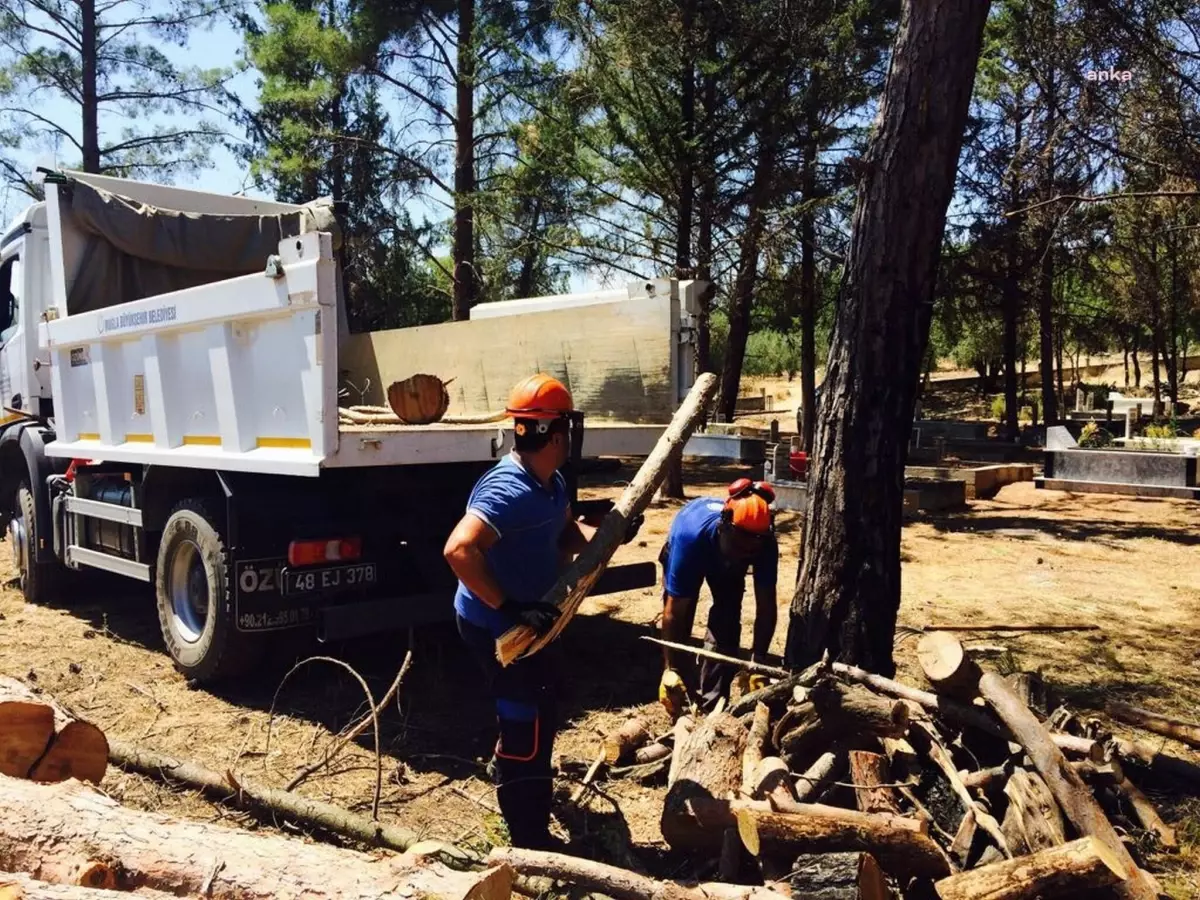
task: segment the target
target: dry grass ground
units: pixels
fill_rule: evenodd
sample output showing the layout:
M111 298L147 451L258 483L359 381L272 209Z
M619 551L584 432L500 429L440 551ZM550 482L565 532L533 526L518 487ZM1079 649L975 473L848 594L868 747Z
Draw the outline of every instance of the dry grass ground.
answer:
M978 622L1096 622L1100 631L1049 635L977 635L1008 650L991 661L1004 669L1039 669L1080 708L1100 708L1106 698L1123 699L1194 719L1200 718L1200 550L1200 504L1041 492L1023 483L1005 488L994 501L973 503L969 511L919 520L905 527L903 625ZM11 585L0 592L0 672L29 680L73 706L115 736L274 785L283 785L364 707L361 692L345 674L330 666L308 665L289 680L279 696L279 713L268 735L268 710L285 665L268 666L236 687L210 691L190 688L164 657L151 598L144 588L119 581L79 583L51 607L27 606ZM579 808L568 801L602 734L637 706L667 725L654 700L660 663L657 648L638 638L651 633L661 605L656 589L590 600L556 647L570 663L563 681L565 729L556 746L563 775L558 779L557 828L571 835L583 853L620 862L631 851L640 862L667 876L677 867L656 831L663 788L626 780L608 781ZM484 845L504 838L483 767L493 740L491 710L478 693L475 672L451 628L430 628L416 634L414 666L395 706L383 716L383 816L430 835ZM270 824L113 769L103 788L130 806L270 828ZM1156 863L1174 897L1200 897L1200 805L1170 790L1151 793L1181 830L1184 853ZM368 812L375 774L373 754L356 747L300 790ZM354 665L381 694L401 663L408 641L403 634L319 648ZM777 650L781 650L798 549L797 515L783 512ZM676 508L651 509L639 541L621 551L618 562L655 558ZM688 492L716 494L737 470L694 469ZM896 650L904 678L921 683L913 658L915 639L901 636ZM592 486L592 496L615 496L620 487ZM699 637L707 610L703 603L696 621Z

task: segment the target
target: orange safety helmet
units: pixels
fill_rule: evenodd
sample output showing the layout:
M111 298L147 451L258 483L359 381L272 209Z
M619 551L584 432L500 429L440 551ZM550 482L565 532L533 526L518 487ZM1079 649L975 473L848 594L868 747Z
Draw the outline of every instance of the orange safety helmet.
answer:
M739 479L729 486L729 497L725 504L722 518L736 529L755 535L765 535L771 531L773 524L770 504L776 498L773 488L765 482L752 482L748 479Z
M505 413L515 418L530 419L554 419L567 416L573 411L573 400L569 390L559 381L546 373L538 373L523 380L513 387Z

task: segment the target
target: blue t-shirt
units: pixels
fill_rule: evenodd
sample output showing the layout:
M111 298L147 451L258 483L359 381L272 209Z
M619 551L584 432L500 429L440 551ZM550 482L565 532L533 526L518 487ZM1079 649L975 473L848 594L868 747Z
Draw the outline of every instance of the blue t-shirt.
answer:
M468 500L467 512L476 516L493 529L499 538L485 554L488 565L506 598L522 602L539 601L556 582L560 569L559 540L566 523L568 502L566 481L557 471L548 490L510 454L486 472L475 486ZM455 609L464 619L499 636L510 626L508 620L459 582L455 598Z
M776 540L768 540L757 558L738 564L728 564L719 552L718 533L723 502L709 498L700 498L687 503L675 517L668 535L663 588L669 596L691 599L698 598L701 586L706 579L711 589L726 584L731 576L744 579L747 568L752 567L756 587L774 588L777 580L778 546Z

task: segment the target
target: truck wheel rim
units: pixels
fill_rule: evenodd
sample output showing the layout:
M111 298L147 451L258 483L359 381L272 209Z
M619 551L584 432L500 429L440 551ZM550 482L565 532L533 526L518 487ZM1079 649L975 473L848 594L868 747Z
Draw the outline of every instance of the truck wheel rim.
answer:
M25 547L26 543L26 530L23 516L19 515L12 518L9 525L8 533L13 560L22 588L24 587L26 576Z
M199 547L193 541L183 541L171 560L169 583L173 622L176 633L187 643L197 643L203 634L209 615L209 585Z

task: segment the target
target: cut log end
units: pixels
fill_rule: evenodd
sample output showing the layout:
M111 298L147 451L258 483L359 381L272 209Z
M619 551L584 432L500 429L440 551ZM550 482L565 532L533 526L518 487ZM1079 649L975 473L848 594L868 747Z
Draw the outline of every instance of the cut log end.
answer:
M927 679L937 689L953 695L965 696L973 694L980 674L979 669L967 654L961 642L953 635L947 632L931 632L923 635L918 643L917 652L918 660Z
M631 758L638 750L650 742L651 738L647 724L641 718L635 718L627 721L613 734L606 738L603 745L604 761L609 765L613 765Z
M444 382L439 378L429 374L419 373L408 378L392 383L387 390L387 400L393 412L403 423L412 425L431 424L442 419L449 407L449 396Z

